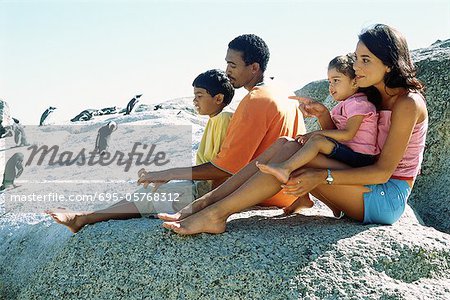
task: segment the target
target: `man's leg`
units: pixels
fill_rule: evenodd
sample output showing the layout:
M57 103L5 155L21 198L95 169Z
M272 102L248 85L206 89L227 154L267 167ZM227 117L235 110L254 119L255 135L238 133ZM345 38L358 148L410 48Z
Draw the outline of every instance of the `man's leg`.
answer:
M195 201L191 204L184 208L179 212L175 214L159 214L158 217L163 220L172 221L180 220L188 216L229 195L237 189L256 173L260 170L256 166L255 161L260 161L265 163L270 161L273 157L283 153L285 145L292 145L291 147L295 146L297 150L302 146L291 138L281 137L263 153L244 167L237 173L231 177L218 187Z
M220 233L225 231L226 223L227 218L232 214L241 211L246 208L253 206L261 202L279 192L281 188L279 181L270 175L260 172L257 173L230 195L198 212L179 221L173 222L164 222L164 227L171 229L180 234L194 234L203 232L212 233ZM359 199L356 199L355 206L342 204L344 197L339 196L339 201L328 200L323 202L349 213L348 216L356 218L360 216L357 213L360 207ZM349 167L341 163L333 160L320 157L317 161L313 160L312 165L323 168L345 169ZM270 162L276 163L285 160L298 150L294 145L287 145L279 156L273 158ZM354 194L351 189L344 194L354 196L360 192L359 188Z

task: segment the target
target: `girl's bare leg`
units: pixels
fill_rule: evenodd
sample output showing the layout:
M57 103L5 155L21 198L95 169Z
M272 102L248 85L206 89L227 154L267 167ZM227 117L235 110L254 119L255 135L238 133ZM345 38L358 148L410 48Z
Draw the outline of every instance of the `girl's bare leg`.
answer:
M315 135L308 140L305 145L287 160L283 162L279 163L275 163L265 164L258 162L257 167L263 172L275 176L279 181L283 183L287 183L289 179L291 173L295 170L305 165L316 157L320 153L329 155L333 150L336 144L321 135Z
M281 188L279 181L270 175L258 172L238 189L228 196L221 200L214 203L194 214L177 222L165 222L163 226L181 234L194 234L203 232L212 233L221 233L225 231L227 218L232 214L257 204L277 193ZM356 199L356 208L350 205L352 201L347 201L348 203L344 204L345 197L354 196L349 189L345 196L339 196L340 201L335 201L328 199L325 203L342 210L350 217L357 217L360 216L354 213L358 211L359 205ZM348 168L346 165L323 157L312 161L312 165L322 165L321 167L340 168ZM298 150L298 147L286 145L279 157L274 157L270 162L279 162L284 160ZM332 198L332 193L327 190L327 194ZM321 163L327 163L324 167Z
M281 137L263 153L244 167L239 172L232 176L225 182L217 188L206 194L202 197L194 201L176 214L158 214L159 218L166 221L177 221L197 212L211 204L229 195L237 189L256 173L260 170L255 165L255 160L265 163L270 161L275 156L277 156L284 151L283 147L287 144L296 144L298 149L302 146L289 137Z
M77 232L86 225L113 219L118 220L122 220L134 218L140 218L141 216L135 204L125 200L123 200L105 209L89 213L73 213L65 212L64 209L56 211L45 211L58 223L64 225L71 231L75 234Z

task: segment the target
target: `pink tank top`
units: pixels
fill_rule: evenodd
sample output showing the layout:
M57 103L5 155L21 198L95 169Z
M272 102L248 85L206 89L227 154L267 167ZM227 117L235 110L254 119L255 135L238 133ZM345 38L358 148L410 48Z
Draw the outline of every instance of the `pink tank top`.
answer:
M396 177L415 178L420 172L421 165L423 160L423 154L425 146L425 142L428 125L428 118L423 121L415 125L409 142L402 158L392 176ZM391 111L383 110L379 111L378 130L378 148L382 149L386 141L389 131L391 123Z

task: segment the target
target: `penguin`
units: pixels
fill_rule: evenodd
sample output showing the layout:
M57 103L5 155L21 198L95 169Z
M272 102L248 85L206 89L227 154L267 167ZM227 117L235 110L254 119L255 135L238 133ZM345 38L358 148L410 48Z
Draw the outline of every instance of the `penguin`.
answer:
M7 162L5 166L5 170L4 172L2 185L0 188L0 190L4 190L12 185L14 188L17 187L14 183L14 180L20 176L22 176L21 175L23 171L23 164L24 156L23 154L18 152L13 155Z
M101 127L98 131L98 133L94 150L94 152L99 153L101 154L99 155L103 155L105 154L107 150L109 145L108 144L112 132L116 131L118 126L117 126L116 122L112 121Z
M137 95L128 102L126 110L125 115L129 115L133 109L137 102L139 102L139 100L138 99L144 94L139 94L141 95Z
M44 121L45 121L50 114L51 113L57 108L55 107L50 106L49 108L45 110L43 114L41 115L40 122L39 126L43 126Z

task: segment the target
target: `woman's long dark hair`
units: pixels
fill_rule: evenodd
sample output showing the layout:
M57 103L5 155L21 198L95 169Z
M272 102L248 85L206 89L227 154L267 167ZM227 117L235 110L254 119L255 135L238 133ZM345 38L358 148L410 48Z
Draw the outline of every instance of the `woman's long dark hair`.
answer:
M371 28L366 30L359 35L359 41L363 43L369 50L387 66L392 70L385 74L384 81L387 88L396 88L401 87L413 91L424 92L425 86L416 77L416 69L411 58L406 40L402 34L393 28L383 24L378 24Z

